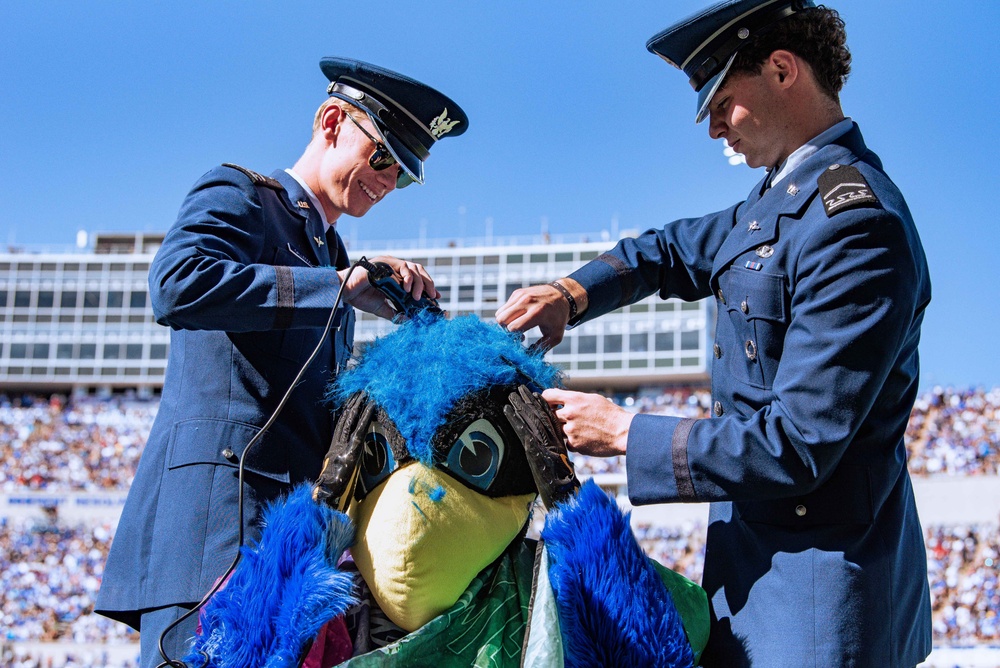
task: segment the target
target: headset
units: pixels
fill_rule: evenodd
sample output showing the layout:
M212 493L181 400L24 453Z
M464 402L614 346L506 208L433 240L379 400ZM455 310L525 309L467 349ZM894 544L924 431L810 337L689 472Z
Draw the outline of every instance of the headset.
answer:
M226 571L196 605L165 628L158 638L158 649L163 661L155 668L188 668L184 662L167 656L163 643L167 634L181 623L202 609L227 581L239 563L244 545L244 468L249 452L263 437L276 420L305 372L317 356L333 326L334 318L342 300L343 290L354 270L360 266L368 272L369 283L383 294L386 300L395 313L391 321L398 323L422 311L442 314L438 301L424 293L418 301L403 287L401 276L395 272L389 264L380 261L372 262L363 256L350 266L339 288L328 318L318 342L307 359L299 370L268 419L245 446L238 469L238 542L236 555ZM339 367L334 369L334 374L339 373Z

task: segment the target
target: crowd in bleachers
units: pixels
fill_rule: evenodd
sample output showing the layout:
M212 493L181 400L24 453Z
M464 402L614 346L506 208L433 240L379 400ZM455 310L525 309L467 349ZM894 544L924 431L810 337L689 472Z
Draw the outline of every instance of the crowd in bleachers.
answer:
M50 398L25 396L11 398L0 395L0 460L4 464L0 471L0 492L10 493L24 490L93 491L128 490L158 406L157 401L141 401L125 397L102 399L83 397L69 401L55 394Z
M92 613L95 598L100 585L100 578L113 535L112 527L106 523L70 525L59 521L53 510L41 518L0 518L0 591L4 592L0 609L0 640L71 641L78 644L135 639L135 634L122 625Z
M0 396L0 459L5 463L0 472L0 493L36 489L52 491L92 491L127 490L157 409L156 401L117 397L108 399L7 397ZM1000 473L1000 388L959 390L937 387L918 396L905 436L911 473L915 475L995 475ZM611 396L615 402L631 412L701 418L710 416L711 396L707 390L695 388L672 388L654 392ZM573 456L580 474L624 473L624 458L590 458Z
M86 491L127 490L157 407L156 401L134 398L0 397L0 494L29 490ZM79 643L109 643L135 641L135 633L91 612L113 531L109 524L69 525L52 514L31 519L0 517L0 585L4 593L0 619L0 653L5 652L3 641L57 641ZM1000 589L997 584L1000 561L1000 538L996 525L929 527L926 534L936 643L1000 642ZM997 474L1000 469L1000 389L959 391L937 387L918 396L906 436L911 470L918 475L944 474L959 475ZM635 532L642 546L653 558L699 582L704 552L704 526L665 527L639 526ZM692 417L708 417L711 395L704 389L671 389L658 392L616 396L612 400L631 411ZM623 459L574 458L580 474L623 473ZM37 665L22 657L2 665Z

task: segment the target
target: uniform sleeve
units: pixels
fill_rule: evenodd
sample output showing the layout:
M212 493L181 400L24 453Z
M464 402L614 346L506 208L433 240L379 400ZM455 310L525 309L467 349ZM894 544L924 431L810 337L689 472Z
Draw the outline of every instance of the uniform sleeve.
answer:
M266 227L280 222L265 220L258 193L249 178L229 168L219 166L198 181L183 203L177 221L167 234L152 264L149 276L152 307L159 323L178 329L219 330L234 332L259 331L282 328L322 327L327 321L341 282L333 267L286 266L275 262L274 233Z
M773 385L774 400L747 418L734 415L695 420L641 414L633 419L628 442L627 472L630 498L637 504L679 501L774 499L812 492L831 476L841 457L869 415L890 373L900 365L916 363L903 358L903 351L915 351L926 276L922 274L900 217L881 210L859 209L819 223L797 257L788 328Z
M723 211L700 218L677 220L660 229L649 230L636 238L623 239L611 250L580 268L570 276L586 289L589 304L587 309L573 325L588 321L621 307L638 301L657 291L662 299L674 297L694 302L711 294L709 281L714 257L734 225L740 204Z

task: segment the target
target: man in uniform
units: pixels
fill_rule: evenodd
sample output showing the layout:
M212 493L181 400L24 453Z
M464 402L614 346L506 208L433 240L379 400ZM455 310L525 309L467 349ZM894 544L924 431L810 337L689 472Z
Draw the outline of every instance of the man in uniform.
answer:
M315 115L312 139L293 168L266 177L230 163L211 170L196 183L151 265L150 292L157 321L172 328L169 363L159 410L129 494L104 574L97 611L140 630L142 667L152 668L162 661L157 645L161 638L170 659L182 657L198 623L196 614L163 633L204 596L236 557L240 534L240 499L245 500L241 518L247 537L256 535L259 508L298 482L317 477L332 436L333 415L323 399L327 385L346 360L353 342L353 306L389 318L394 312L359 266L350 274L346 249L334 226L341 215L360 216L396 188L423 180L423 162L435 140L464 133L469 121L460 107L442 93L398 73L355 60L325 57L319 65L329 81L329 96ZM414 297L439 296L428 273L419 265L382 256ZM247 448L290 390L290 395L263 438ZM325 328L340 290L344 293L329 334ZM295 379L316 348L317 354L296 384ZM244 470L242 496L237 474L242 463Z
M497 321L519 332L539 325L543 344L556 345L567 323L572 327L657 292L663 298L716 299L719 314L713 351L713 418L697 420L627 413L598 395L555 390L543 393L562 422L571 449L591 455L627 454L628 491L633 504L712 501L703 582L712 606L712 628L702 664L714 666L915 666L931 649L930 606L923 539L906 464L903 437L917 388L919 327L931 293L922 245L904 199L839 103L839 92L851 65L842 22L834 10L790 0L726 0L655 35L646 46L684 71L698 94L697 121L709 117L709 133L744 155L749 166L769 169L745 201L704 217L677 221L625 241L563 280L517 291L497 313Z

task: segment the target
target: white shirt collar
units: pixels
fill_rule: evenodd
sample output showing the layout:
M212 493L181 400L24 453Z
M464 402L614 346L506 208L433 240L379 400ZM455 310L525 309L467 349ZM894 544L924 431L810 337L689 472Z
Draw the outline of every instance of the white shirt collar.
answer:
M847 133L853 126L853 119L847 117L816 136L791 153L777 170L770 182L771 188L820 149Z
M324 210L318 199L312 190L298 174L290 168L283 170L290 175L304 190L312 205L318 212L321 218L324 228L324 232L329 231L331 225L328 221Z

